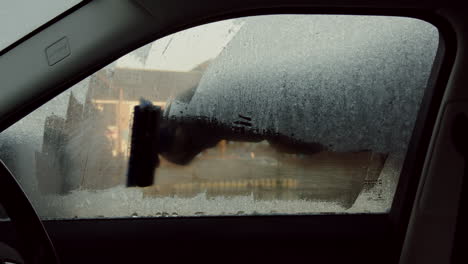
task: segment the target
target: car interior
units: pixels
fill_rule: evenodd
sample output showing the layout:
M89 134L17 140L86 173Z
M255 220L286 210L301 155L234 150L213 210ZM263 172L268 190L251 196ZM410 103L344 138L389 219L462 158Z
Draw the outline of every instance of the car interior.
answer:
M464 5L440 0L428 1L257 0L243 1L84 0L78 2L5 47L0 46L0 155L0 203L9 219L4 220L0 211L0 263L216 263L221 262L256 263L468 263L468 237L467 216L468 206L467 163L468 103L467 77L468 59L468 21ZM89 79L89 90L93 84L121 87L131 78L127 65L134 64L142 71L138 55L124 61L125 55L145 47L169 54L171 40L176 43L178 32L217 23L227 23L232 29L228 35L232 44L219 49L221 55L211 63L203 74L190 70L155 70L149 74L173 74L189 87L193 78L209 87L210 78L230 78L222 68L241 56L225 56L230 49L235 54L235 41L265 36L271 42L250 53L248 44L240 53L251 59L238 60L247 68L237 80L247 79L260 64L262 51L275 52L282 35L269 34L268 24L274 23L260 18L276 15L301 16L296 19L272 20L289 25L289 32L306 32L309 26L299 27L294 24L316 15L409 18L424 22L437 30L437 35L426 79L411 127L394 191L385 210L377 211L310 211L292 208L292 203L272 202L258 197L259 202L270 206L267 213L256 207L253 212L244 214L245 209L232 209L240 214L227 213L238 204L212 197L208 206L220 206L219 212L209 213L171 213L130 213L135 209L119 205L127 211L116 214L113 205L89 202L109 187L92 188L103 182L89 180L87 191L70 182L65 193L77 196L82 210L63 216L55 208L66 205L67 197L57 202L51 199L41 207L37 198L24 183L24 177L55 180L64 170L43 169L37 163L47 152L44 147L29 156L20 152L6 159L1 134L27 121L20 121L64 92L72 90L66 101L70 110L74 96L81 96L74 87ZM172 148L167 147L150 157L165 157L156 165L156 182L162 178L168 167L182 172L191 159L209 160L209 149L215 145L222 150L225 140L261 143L256 133L245 135L255 117L237 114L235 124L244 127L221 139L218 134L227 134L223 128L204 127L204 120L177 127L176 132L199 137L194 141L187 140ZM299 153L325 159L334 157L345 163L350 157L330 154L320 156L324 148L320 144L309 145L305 151L293 139L267 134L263 139L276 150L285 152L284 159L290 158L290 147ZM410 73L408 79L397 83L398 87L409 87L423 67L409 60L407 55L387 63L388 67ZM388 52L403 39L408 48L426 54L425 48L412 46L411 37L419 38L422 29L398 38L396 29L389 38L376 43ZM131 153L135 168L141 169L145 162L159 162L146 156L150 150L141 153L132 145ZM13 166L14 160L36 160L36 175L15 176L28 169ZM110 93L95 94L94 105L100 111L106 111ZM121 186L117 194L135 199L134 206L147 206L136 193ZM238 174L249 161L241 160L239 168L221 164L221 174ZM174 99L172 91L167 98L171 103L163 109L174 112L187 95ZM350 64L352 68L368 69L384 72L386 68L379 68L368 61L366 65ZM104 139L96 137L72 144L95 146ZM376 28L349 42L355 44L367 34L384 34L386 28ZM346 39L354 35L343 28L341 38L330 40L347 45ZM264 63L290 63L276 53ZM122 89L114 95L119 110L126 95ZM284 188L298 189L301 184L292 179L284 181ZM146 187L142 192L144 197L163 192L156 188ZM117 126L107 136L130 137ZM190 201L179 199L170 208L186 208ZM287 42L292 54L297 54L293 43L307 43L298 38ZM393 120L405 120L405 102ZM248 150L249 159L259 160L260 150ZM55 188L51 184L33 187L47 193ZM320 52L300 57L312 56L312 63L319 65ZM187 184L176 186L178 193L195 188ZM370 158L377 163L388 156L373 153ZM251 17L260 26L249 31L247 26ZM191 43L179 49L182 54L191 53ZM274 186L270 181L262 179L256 186ZM196 152L179 154L186 144ZM204 90L198 90L190 96L193 103ZM30 137L37 128L31 126L23 132ZM134 106L142 95L137 93L130 100ZM131 147L119 142L116 150L126 150ZM169 208L170 201L163 197L161 208ZM151 138L138 143L150 149ZM163 142L170 137L162 132L157 138ZM151 63L151 56L144 52L143 57L147 64ZM205 185L207 196L216 182ZM233 182L235 192L243 188L241 183ZM55 114L65 113L72 120L66 109L61 107ZM324 28L317 38L336 28ZM94 206L102 213L85 213ZM178 90L179 84L172 82L168 89ZM172 122L160 124L170 132ZM74 166L66 169L67 175L74 175ZM133 116L130 111L125 122L127 126ZM84 191L87 195L78 197L75 190ZM259 165L258 175L269 165ZM351 151L367 158L367 152ZM229 189L224 179L219 188ZM149 186L153 184L151 179L139 186ZM394 51L404 53L405 47L398 47ZM271 72L271 76L280 75L281 70ZM361 51L350 51L358 58ZM388 27L398 22L389 19ZM126 181L124 172L118 182ZM347 57L344 51L335 57ZM184 61L184 55L173 57ZM265 158L262 164L274 162ZM238 145L226 143L230 149ZM358 199L355 193L351 203ZM38 127L45 128L42 120ZM137 170L138 177L145 173ZM357 137L349 140L358 143ZM287 75L278 77L289 80Z

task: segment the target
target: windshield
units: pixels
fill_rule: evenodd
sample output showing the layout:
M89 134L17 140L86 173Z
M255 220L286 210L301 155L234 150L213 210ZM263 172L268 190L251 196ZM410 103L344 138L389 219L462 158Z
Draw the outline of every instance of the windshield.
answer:
M9 1L5 0L0 1L0 51L39 27L82 1L83 0L50 0L42 1L20 0Z
M122 57L55 98L0 134L0 155L32 198L40 216L46 218L130 217L277 214L384 213L389 212L418 112L427 84L438 45L438 30L430 24L416 19L398 17L311 15L270 15L227 20L191 28L155 41ZM125 187L134 107L141 97L162 108L161 134L167 144L158 155L161 161L154 176L154 185L143 188Z

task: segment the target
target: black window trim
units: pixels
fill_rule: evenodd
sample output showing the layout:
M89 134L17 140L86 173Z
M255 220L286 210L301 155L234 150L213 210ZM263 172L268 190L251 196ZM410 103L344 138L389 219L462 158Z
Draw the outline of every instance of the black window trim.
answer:
M119 53L112 56L88 69L84 69L80 74L66 81L56 89L28 105L20 111L9 117L0 124L0 132L52 98L113 61L139 47L168 35L194 26L227 19L246 16L276 14L329 14L362 15L404 16L423 20L430 23L438 28L440 39L439 46L428 86L419 112L418 117L401 174L394 200L389 214L351 215L330 215L254 216L250 217L242 216L216 217L215 222L236 221L245 225L254 224L260 219L275 222L281 226L285 221L289 224L304 220L313 223L322 223L326 226L331 227L320 219L332 219L339 222L351 219L375 219L371 221L386 221L381 227L388 227L395 247L395 256L399 255L406 231L424 162L443 96L454 63L456 52L456 34L449 22L443 17L436 13L434 9L424 9L367 8L351 7L347 8L335 7L282 6L270 8L258 8L201 18L168 28L163 32L149 36L145 40L130 47L123 48ZM45 226L58 230L65 226L98 225L103 222L125 224L138 223L143 224L148 221L156 221L162 223L172 221L181 222L191 219L198 222L205 221L209 222L214 221L212 217L180 217L176 219L162 218L138 219L130 218L119 219L51 220L45 220ZM21 39L0 52L0 56L52 24L90 2L84 1ZM353 220L350 222L355 224L358 222ZM0 222L0 227L5 224Z

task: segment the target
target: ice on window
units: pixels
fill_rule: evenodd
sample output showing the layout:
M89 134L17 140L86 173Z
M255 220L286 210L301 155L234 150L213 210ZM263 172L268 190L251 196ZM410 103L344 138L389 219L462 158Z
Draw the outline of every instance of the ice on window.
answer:
M151 43L123 57L52 100L0 134L0 156L14 172L43 218L146 217L224 215L350 213L385 213L390 209L401 169L438 45L438 30L428 23L410 18L390 17L312 15L275 15L243 18L212 23L177 33ZM177 147L172 148L173 153L163 153L153 186L145 188L125 188L133 108L142 97L163 109L165 120L173 122ZM191 153L188 164L181 165L176 156L186 150L187 142L205 146Z

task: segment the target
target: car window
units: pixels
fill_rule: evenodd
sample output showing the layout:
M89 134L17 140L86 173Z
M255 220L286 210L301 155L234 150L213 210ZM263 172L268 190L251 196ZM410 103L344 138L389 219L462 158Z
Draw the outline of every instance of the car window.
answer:
M1 6L0 11L0 37L0 51L29 33L82 1L83 0L58 0L36 1L23 0L7 1L0 1Z
M157 40L122 57L53 99L0 134L0 154L32 199L40 216L47 219L65 218L134 217L277 214L368 213L386 213L390 209L396 186L437 49L439 38L437 28L418 19L399 17L323 15L268 15L220 21L188 29ZM125 186L129 155L133 109L142 98L161 107L168 126L172 127L173 145L160 155L161 162L155 173L154 185L143 188Z

